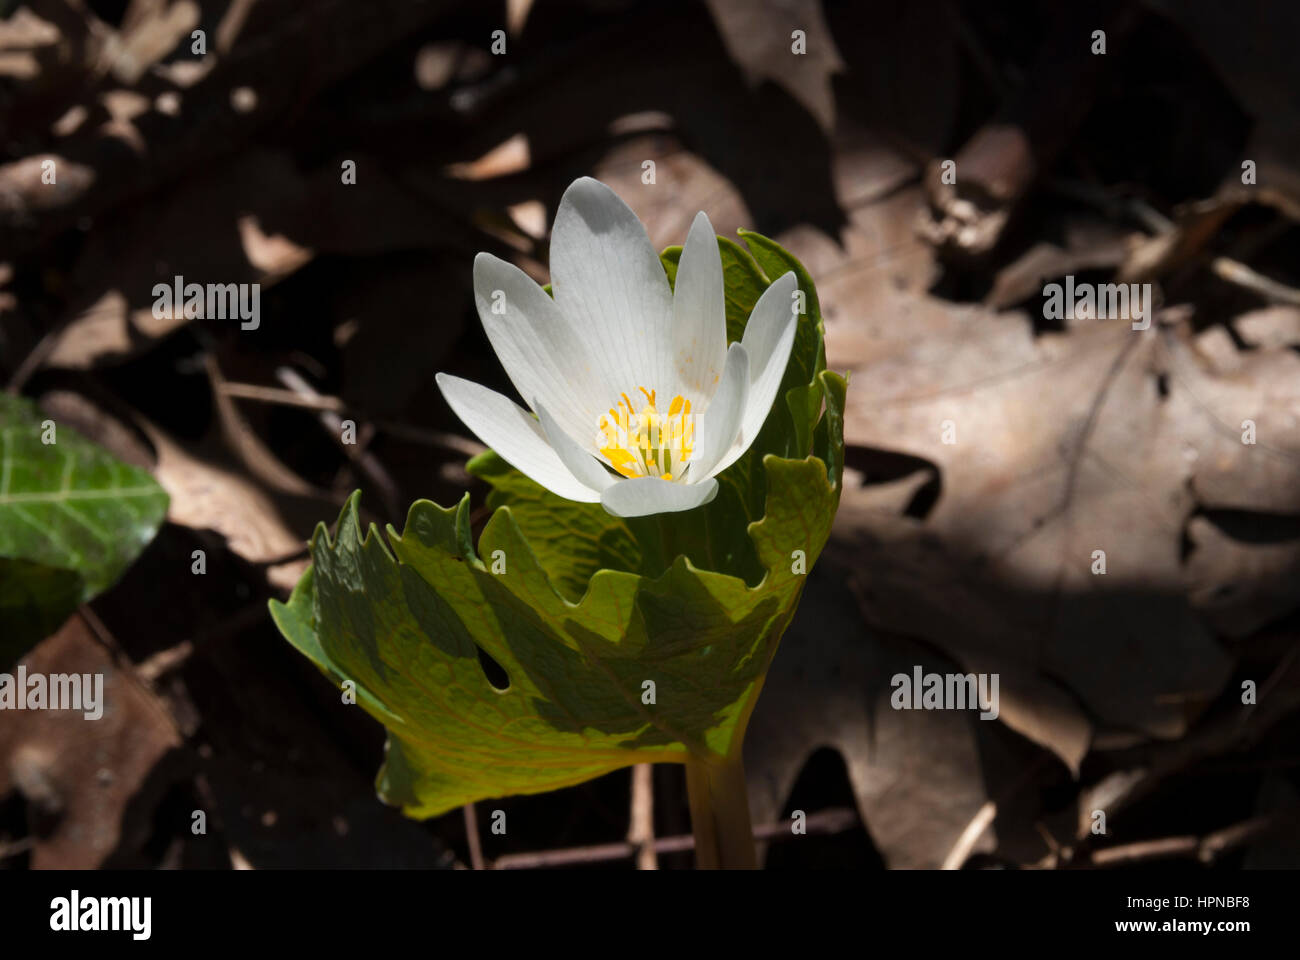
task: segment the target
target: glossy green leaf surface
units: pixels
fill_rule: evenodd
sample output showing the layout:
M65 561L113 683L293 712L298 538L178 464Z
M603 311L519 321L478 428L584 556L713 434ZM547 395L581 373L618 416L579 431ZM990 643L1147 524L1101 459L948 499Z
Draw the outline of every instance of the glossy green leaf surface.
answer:
M168 497L148 473L121 462L69 428L47 419L31 401L0 393L0 636L0 658L14 659L57 626L74 608L114 583L155 535L167 511Z

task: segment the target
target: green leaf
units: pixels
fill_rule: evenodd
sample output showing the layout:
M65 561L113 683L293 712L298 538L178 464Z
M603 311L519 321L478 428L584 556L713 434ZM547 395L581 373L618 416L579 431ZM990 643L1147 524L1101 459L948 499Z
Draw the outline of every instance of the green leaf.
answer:
M43 428L46 418L31 401L0 393L0 558L9 561L0 566L0 633L7 638L0 656L17 657L57 625L81 602L85 602L115 582L156 533L167 511L168 496L146 472L122 463L66 426L50 423L51 431Z
M825 369L824 328L815 288L806 270L796 258L777 243L753 231L739 231L749 249L725 237L717 237L723 269L729 343L740 340L754 306L771 281L791 270L795 273L799 289L805 294L805 309L797 324L795 340L777 401L758 436L745 455L718 477L720 492L713 502L690 512L670 515L653 522L631 521L629 525L643 543L643 554L650 562L661 553L652 546L656 540L665 544L663 568L678 553L687 555L698 566L737 574L753 585L764 575L745 533L746 525L762 517L765 492L763 458L769 454L790 458L805 458L812 450L813 434L825 402L825 388L819 374ZM681 247L670 247L661 256L671 282L674 278ZM830 473L837 488L842 467L842 457ZM657 573L653 566L645 566L642 572Z
M786 399L789 421L784 416L785 411L771 415L759 439L762 447L789 456L804 456L810 448L811 436L824 396L817 377L825 368L824 327L815 287L806 270L796 258L773 241L752 231L741 230L740 234L754 253L755 260L772 280L790 271L795 273L799 291L806 297L805 312L800 318L789 364L780 391Z
M770 277L794 268L809 295L781 396L753 448L720 476L720 491L713 503L687 513L632 519L610 517L599 505L570 502L549 493L490 452L470 461L469 472L488 483L491 517L474 547L468 495L452 509L421 500L411 507L403 532L361 528L355 494L343 511L333 538L320 526L312 540L313 567L286 604L271 602L272 613L284 635L338 686L353 685L357 703L389 729L388 750L376 785L382 797L414 816L433 816L474 800L557 789L639 761L683 762L691 756L735 756L778 640L794 614L806 575L826 542L839 498L843 458L842 425L845 381L824 369L821 319L806 271L770 240L746 234L776 273L766 272L743 246L721 237L729 337L736 340ZM482 664L489 659L509 677L506 689L494 689ZM671 283L681 248L669 248L662 258Z
M675 289L676 276L679 268L680 260L683 248L680 244L668 247L659 255L669 281L670 288Z
M577 601L582 597L592 576L602 568L638 573L643 569L641 548L625 520L611 515L597 505L569 501L552 493L513 468L491 450L470 460L468 472L492 485L486 504L490 510L511 506L521 530L548 572L552 583L568 600Z
M422 500L412 506L403 532L387 531L392 553L373 525L363 537L355 494L344 509L333 541L321 526L312 541L313 573L299 584L288 604L271 603L272 614L287 638L337 684L354 680L360 704L389 728L388 756L377 782L382 796L414 816L434 816L474 799L557 789L639 761L684 761L688 753L729 755L737 747L763 675L797 603L805 576L793 572L793 551L802 550L810 566L826 541L837 495L820 460L788 461L769 459L769 509L749 533L768 575L753 589L736 577L698 570L681 557L657 580L611 569L596 572L579 604L557 593L508 506L495 512L474 551L469 549L469 498L450 510ZM508 690L493 689L479 663L481 649L510 677ZM654 681L655 703L643 703L646 681ZM494 555L505 571L492 573Z
M78 572L13 558L0 558L0 667L6 667L19 659L34 645L57 630L80 601L84 583Z
M726 313L729 343L741 339L754 304L777 274L769 279L746 249L729 238L719 236L718 240L723 269Z

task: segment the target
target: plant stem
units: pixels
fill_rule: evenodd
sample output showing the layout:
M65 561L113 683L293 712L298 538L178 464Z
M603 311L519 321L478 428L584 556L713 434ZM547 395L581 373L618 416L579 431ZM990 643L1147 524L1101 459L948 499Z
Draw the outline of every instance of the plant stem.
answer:
M757 865L744 771L740 758L710 757L706 758L693 756L686 764L688 794L694 835L697 869L754 869Z

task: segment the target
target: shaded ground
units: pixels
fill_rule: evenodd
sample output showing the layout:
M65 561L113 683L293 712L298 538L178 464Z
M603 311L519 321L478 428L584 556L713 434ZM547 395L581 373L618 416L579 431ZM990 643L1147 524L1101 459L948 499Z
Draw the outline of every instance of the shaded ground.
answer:
M636 798L631 770L550 795L477 805L481 854L470 846L462 813L414 824L373 798L383 734L282 641L264 610L304 569L304 539L359 485L373 520L400 522L411 499L456 500L472 445L432 384L437 369L508 388L473 313L470 264L479 249L511 258L545 281L546 232L561 191L578 174L603 178L635 208L658 247L680 242L700 208L722 234L749 226L780 240L809 266L827 318L828 365L852 372L846 433L852 475L834 537L777 657L746 744L755 823L779 825L769 867L1121 866L1169 861L1222 867L1299 865L1300 601L1300 106L1288 48L1300 22L1284 4L1102 4L1081 16L1054 3L628 2L62 2L9 3L0 26L0 377L126 460L151 467L173 497L169 524L125 578L31 654L44 670L103 670L122 711L93 743L47 714L0 720L0 861L6 866L446 866L646 837L628 811L652 793L656 837L690 833L681 770L657 767ZM1000 718L890 708L890 677L920 664L926 672L996 672L1002 677ZM154 318L152 285L178 275L262 284L261 326ZM1045 283L1151 283L1156 304L1148 330L1133 331L1130 316L1045 317ZM784 826L795 809L816 815L808 837L789 838ZM358 447L337 444L339 418L359 424ZM57 190L39 179L45 156L58 157ZM201 583L188 573L193 549L209 557ZM486 829L498 807L511 827L504 838ZM660 866L687 866L690 854L663 852ZM204 29L208 53L192 53L191 30ZM192 834L192 811L206 811L207 834ZM491 54L493 30L506 30L506 53Z

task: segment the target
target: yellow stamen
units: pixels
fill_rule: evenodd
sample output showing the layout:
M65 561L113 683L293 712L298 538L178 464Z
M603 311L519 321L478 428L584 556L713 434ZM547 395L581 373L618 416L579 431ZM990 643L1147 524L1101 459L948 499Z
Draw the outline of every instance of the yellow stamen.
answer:
M657 410L657 391L638 386L637 390L644 396L646 403L638 414L627 393L622 393L617 408L610 408L608 417L602 416L599 425L601 436L600 452L620 475L627 477L657 477L672 482L674 467L689 462L692 451L694 424L690 421L691 402L679 394L671 400L667 417Z

